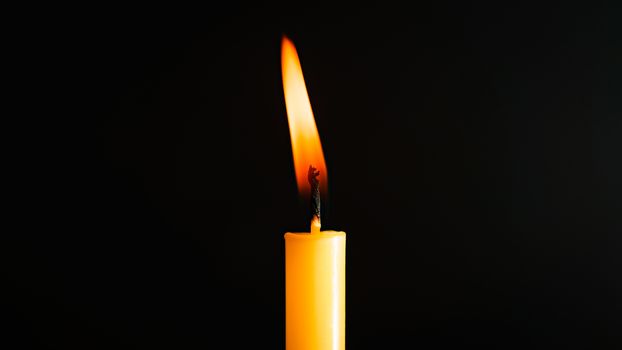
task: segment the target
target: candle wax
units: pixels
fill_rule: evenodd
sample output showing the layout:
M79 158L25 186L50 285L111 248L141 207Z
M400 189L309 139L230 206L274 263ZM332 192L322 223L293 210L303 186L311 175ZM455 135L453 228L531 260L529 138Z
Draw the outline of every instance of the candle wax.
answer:
M327 231L310 233L285 233L286 283L286 350L345 350L345 240L346 236L345 232Z

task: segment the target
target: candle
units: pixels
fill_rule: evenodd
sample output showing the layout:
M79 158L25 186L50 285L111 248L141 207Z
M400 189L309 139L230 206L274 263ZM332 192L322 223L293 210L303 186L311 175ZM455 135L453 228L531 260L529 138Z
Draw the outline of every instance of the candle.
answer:
M298 190L302 195L311 199L312 208L310 233L285 233L286 305L286 350L345 350L345 232L321 231L320 208L320 195L327 192L327 172L321 145L306 88L297 52L292 42L283 36L281 54L283 82Z

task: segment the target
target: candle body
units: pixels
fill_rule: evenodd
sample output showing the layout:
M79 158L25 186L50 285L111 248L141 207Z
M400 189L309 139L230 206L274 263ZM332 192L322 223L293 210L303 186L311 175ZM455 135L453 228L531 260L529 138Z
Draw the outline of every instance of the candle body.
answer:
M345 350L345 240L346 236L344 232L325 231L316 233L285 233L286 283L286 350Z

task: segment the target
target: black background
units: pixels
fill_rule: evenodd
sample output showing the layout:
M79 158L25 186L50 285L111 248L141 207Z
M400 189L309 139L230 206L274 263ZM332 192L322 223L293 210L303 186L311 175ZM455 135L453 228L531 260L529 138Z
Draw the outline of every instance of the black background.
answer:
M34 195L26 199L22 231L12 236L5 263L7 342L17 341L23 348L62 349L203 349L284 348L284 232L307 230L309 220L296 188L280 73L280 35L288 34L298 48L328 167L330 201L325 203L324 228L347 231L347 348L352 349L441 348L471 346L494 349L555 348L619 348L622 344L622 212L621 116L622 48L620 7L559 3L552 5L414 5L409 9L383 5L343 7L304 4L277 6L227 6L217 9L94 8L38 31L52 43L38 59L54 78L43 93L57 95L61 106L48 115L52 141L32 147L44 160L39 170L28 174ZM58 35L45 32L56 26L62 28Z

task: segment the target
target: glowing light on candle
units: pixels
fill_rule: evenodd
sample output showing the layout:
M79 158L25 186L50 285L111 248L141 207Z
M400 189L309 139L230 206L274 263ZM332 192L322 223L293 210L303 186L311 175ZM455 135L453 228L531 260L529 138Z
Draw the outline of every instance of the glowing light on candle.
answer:
M291 40L284 36L282 40L282 49L281 53L282 71L285 100L289 126L297 182L299 193L305 197L309 196L310 188L307 177L310 164L319 171L320 190L324 195L327 190L327 171L319 136L308 95L297 51Z

